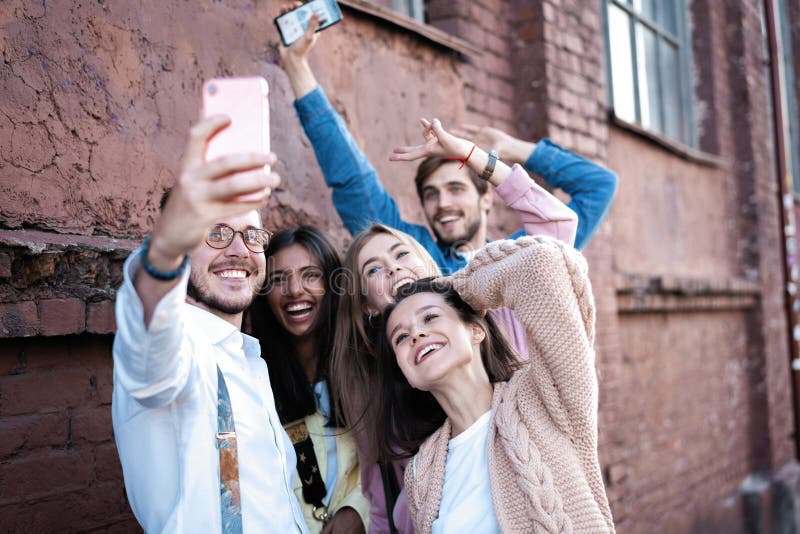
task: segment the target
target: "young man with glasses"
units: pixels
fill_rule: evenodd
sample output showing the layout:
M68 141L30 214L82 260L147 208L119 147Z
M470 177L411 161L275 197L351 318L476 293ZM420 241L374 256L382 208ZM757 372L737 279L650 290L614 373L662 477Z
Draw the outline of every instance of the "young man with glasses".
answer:
M275 163L275 155L239 154L203 162L206 141L229 123L223 116L204 120L192 129L182 172L150 237L126 260L123 284L117 295L116 312L118 330L114 343L114 390L112 412L115 436L123 469L128 499L138 520L146 532L307 532L292 486L296 462L294 450L277 417L266 367L256 340L240 332L242 315L263 283L265 275L264 248L269 239L257 210L267 202L270 188L279 184L277 174L235 173Z

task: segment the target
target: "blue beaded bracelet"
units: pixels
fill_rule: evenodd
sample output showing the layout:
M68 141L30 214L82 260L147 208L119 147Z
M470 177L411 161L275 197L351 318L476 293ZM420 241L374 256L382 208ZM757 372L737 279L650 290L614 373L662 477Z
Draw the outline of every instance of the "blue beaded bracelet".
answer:
M165 272L158 269L149 263L147 256L149 251L151 238L148 234L144 240L142 247L142 266L149 276L161 281L170 281L179 277L184 271L189 263L189 259L188 255L185 256L180 266L174 270Z

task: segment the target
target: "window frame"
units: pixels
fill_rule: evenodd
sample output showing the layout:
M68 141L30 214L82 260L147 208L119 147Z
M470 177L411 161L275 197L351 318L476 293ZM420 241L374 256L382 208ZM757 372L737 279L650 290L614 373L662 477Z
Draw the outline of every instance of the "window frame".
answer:
M424 24L425 22L425 9L424 0L390 0L391 9L397 12L412 19Z
M610 33L608 16L609 6L613 5L627 14L631 18L630 30L631 74L633 82L635 125L648 132L694 149L698 147L698 135L694 113L694 91L692 41L688 31L687 8L686 0L674 0L673 7L677 34L673 34L639 12L625 0L600 0L604 35L606 80L607 84L606 99L607 108L614 118L623 123L630 123L629 120L616 114L614 103L614 82L612 74ZM660 100L658 110L661 129L644 126L642 122L638 59L639 55L636 39L637 24L653 32L657 39L656 51L658 57L656 74L659 87L663 87L662 80L662 60L660 52L662 40L678 48L678 71L680 78L680 100L683 124L683 139L675 138L665 132L663 127L665 111L664 96L659 94Z
M790 154L787 159L788 171L792 177L792 191L796 199L800 194L800 117L798 113L798 93L795 88L796 74L794 67L794 50L789 16L790 12L789 6L786 0L777 0L775 7L777 11L776 16L778 27L779 48L781 55L780 60L782 72L782 83L781 92L784 105L784 119L788 136L789 150Z

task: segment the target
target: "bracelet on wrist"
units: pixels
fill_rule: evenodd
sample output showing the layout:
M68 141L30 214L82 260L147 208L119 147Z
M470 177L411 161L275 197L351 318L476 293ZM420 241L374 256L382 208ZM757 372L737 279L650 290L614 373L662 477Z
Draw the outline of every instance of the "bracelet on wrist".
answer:
M465 158L455 158L449 157L445 159L452 161L457 161L461 163L458 169L462 169L470 158L474 151L476 146L477 145L473 144L472 147L469 152Z
M185 270L189 262L189 256L185 255L180 265L177 269L169 271L162 271L152 265L147 258L150 248L151 236L147 235L144 240L142 247L142 257L141 262L142 266L149 276L161 281L171 281L179 277Z
M480 176L484 181L488 181L493 174L498 157L497 151L493 148L488 155L488 158L486 166Z

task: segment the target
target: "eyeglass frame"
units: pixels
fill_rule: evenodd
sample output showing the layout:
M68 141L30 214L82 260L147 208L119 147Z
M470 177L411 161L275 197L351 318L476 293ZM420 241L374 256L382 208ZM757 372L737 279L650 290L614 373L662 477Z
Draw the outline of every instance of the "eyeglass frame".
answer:
M274 233L268 230L262 228L248 227L243 231L237 230L225 223L216 223L207 230L205 242L210 247L216 250L223 250L230 246L235 239L237 234L240 234L242 238L242 242L249 251L256 254L264 253ZM211 232L217 228L226 228L232 231L231 237L224 246L216 246L209 241ZM265 243L262 246L262 250L253 250L245 236L245 232L253 230L263 232L266 237Z

